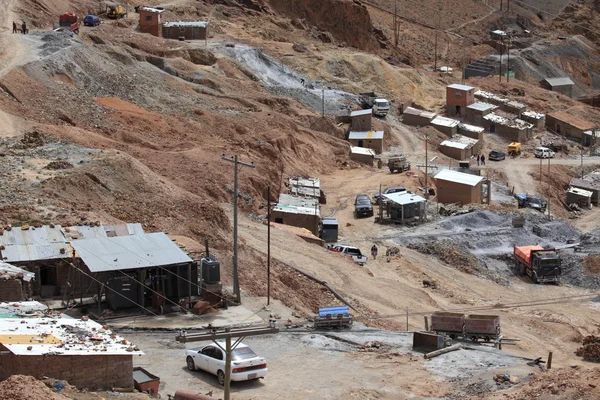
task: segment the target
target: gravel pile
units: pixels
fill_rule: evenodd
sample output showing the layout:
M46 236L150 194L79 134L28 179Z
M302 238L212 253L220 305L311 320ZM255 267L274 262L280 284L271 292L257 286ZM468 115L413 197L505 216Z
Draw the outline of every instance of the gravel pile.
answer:
M13 375L4 381L0 382L0 400L34 400L38 399L51 400L64 400L69 398L59 393L54 392L43 383L31 376L19 375Z

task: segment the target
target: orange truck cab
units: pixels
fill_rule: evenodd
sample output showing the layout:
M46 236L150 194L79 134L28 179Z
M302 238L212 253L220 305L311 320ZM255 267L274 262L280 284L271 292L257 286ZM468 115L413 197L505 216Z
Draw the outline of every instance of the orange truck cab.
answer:
M514 246L514 253L515 263L521 275L529 275L534 283L559 283L562 272L561 265L561 261L559 253L556 249L544 249L542 246L536 245L534 246Z

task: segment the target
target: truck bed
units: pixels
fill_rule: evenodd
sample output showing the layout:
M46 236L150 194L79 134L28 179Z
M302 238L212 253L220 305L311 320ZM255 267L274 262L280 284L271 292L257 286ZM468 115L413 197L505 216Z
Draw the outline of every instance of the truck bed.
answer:
M533 246L515 246L514 249L514 255L519 258L524 262L529 265L531 261L531 255L532 251L537 250L543 250L545 249L541 246L537 245Z

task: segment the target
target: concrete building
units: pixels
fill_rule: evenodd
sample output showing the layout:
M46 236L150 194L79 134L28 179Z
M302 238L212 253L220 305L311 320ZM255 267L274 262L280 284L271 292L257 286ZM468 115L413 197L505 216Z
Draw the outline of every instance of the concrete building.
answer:
M488 103L480 102L476 102L466 107L465 116L465 121L471 124L478 126L482 126L483 122L483 117L498 108L498 106Z
M450 203L459 203L463 205L474 203L482 203L482 189L484 178L480 176L449 170L442 170L434 177L437 189L437 196L438 202L447 204Z
M403 223L413 221L417 221L421 222L426 221L426 201L424 198L413 193L404 191L390 194L384 194L383 196L389 200L386 203L386 209L387 215L391 220Z
M526 111L521 114L520 119L521 119L533 125L533 129L537 130L541 130L545 129L546 121L546 115L542 113L538 113L534 111Z
M474 95L475 89L470 86L458 84L452 84L447 87L446 100L446 109L449 116L459 115L464 116L466 107L474 103L475 99Z
M351 123L350 131L370 131L372 128L372 109L363 110L353 111L350 113Z
M473 156L478 156L481 150L482 144L479 140L456 134L450 139L443 141L439 146L439 151L443 154L447 156L460 161L465 160Z
M457 134L458 130L459 121L454 119L438 116L431 121L431 125L439 131L449 136L453 136L453 135Z
M569 139L576 140L582 142L584 141L584 132L596 128L595 124L589 121L577 117L563 111L551 113L546 115L546 128Z
M139 11L139 28L140 32L147 33L157 37L162 37L162 22L161 20L164 10L150 7L142 7Z
M573 95L573 91L574 83L570 78L566 77L560 77L556 78L547 78L541 81L541 86L546 89L549 90L561 93L570 97L574 96Z
M206 40L208 36L208 22L196 21L194 22L166 22L162 24L162 34L164 38L175 39L183 38L186 40Z
M370 166L372 166L375 158L375 151L371 149L351 146L350 152L350 156L351 160Z
M368 131L350 131L349 134L348 139L351 145L357 147L369 148L375 150L376 153L379 154L383 152L383 143L384 131L374 131L370 130Z
M570 187L588 191L592 193L591 198L591 203L596 205L600 204L599 203L600 183L598 182L585 180L581 179L573 178L570 182Z
M30 282L35 278L35 274L26 270L1 261L0 262L0 302L19 302L24 301L27 297L31 297L30 288Z
M567 190L566 197L566 201L567 205L576 204L581 207L591 209L592 205L591 199L593 194L591 191L573 187L571 187Z
M463 123L459 123L458 128L458 132L462 135L479 141L483 141L483 134L485 130L483 127Z
M509 113L514 114L519 118L521 117L522 113L526 111L527 107L525 104L515 101L509 101L507 102L502 104L501 109Z
M509 119L494 113L491 113L483 117L484 127L488 132L497 134L513 142L525 142L529 140L533 137L533 125L520 119Z
M307 229L318 237L320 210L318 200L313 198L299 197L284 194L280 194L278 203L271 211L271 220L277 223L299 227Z
M430 125L431 121L436 117L435 113L417 109L412 107L407 107L404 112L402 122L405 124L413 126L426 126Z
M37 378L48 377L65 381L81 389L86 388L92 390L111 390L116 387L133 389L133 357L143 355L138 347L94 321L74 319L63 315L58 322L55 318L29 318L22 316L14 318L0 318L0 381L17 374L33 376Z

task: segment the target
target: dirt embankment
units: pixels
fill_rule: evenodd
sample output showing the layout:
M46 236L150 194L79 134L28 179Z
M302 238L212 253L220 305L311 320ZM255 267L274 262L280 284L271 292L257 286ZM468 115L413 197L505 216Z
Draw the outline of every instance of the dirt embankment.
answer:
M271 7L277 12L290 18L305 21L323 31L319 36L322 41L329 42L327 32L339 43L358 48L362 50L375 51L380 47L373 35L374 31L370 16L367 7L357 2L349 0L269 0Z

